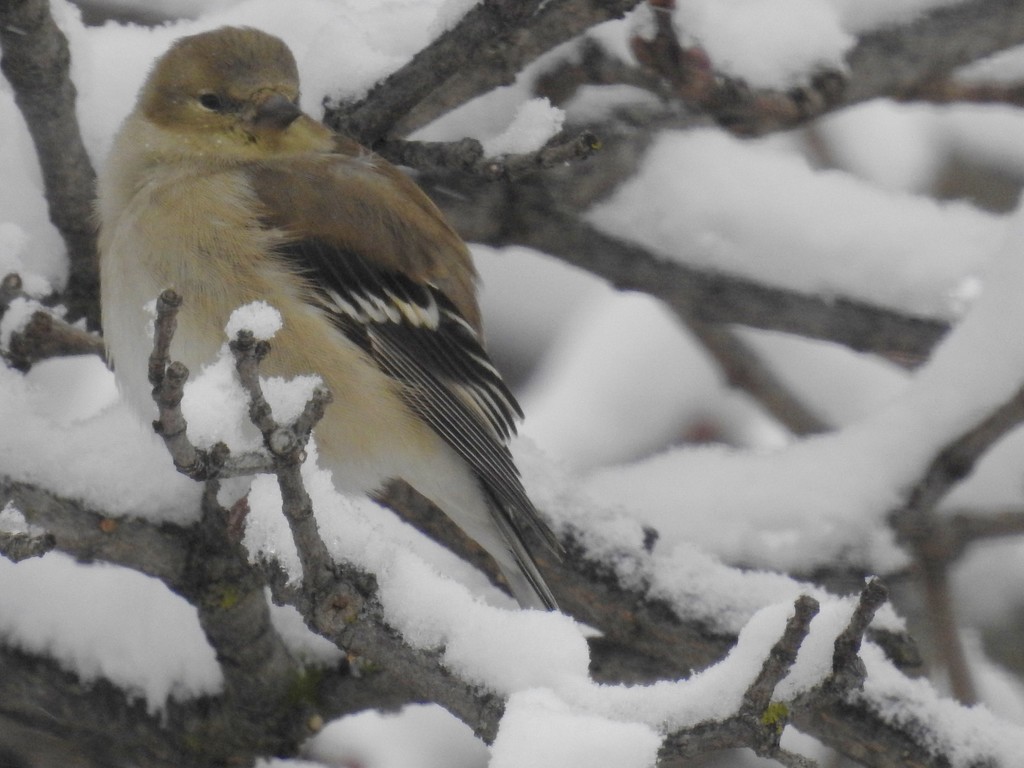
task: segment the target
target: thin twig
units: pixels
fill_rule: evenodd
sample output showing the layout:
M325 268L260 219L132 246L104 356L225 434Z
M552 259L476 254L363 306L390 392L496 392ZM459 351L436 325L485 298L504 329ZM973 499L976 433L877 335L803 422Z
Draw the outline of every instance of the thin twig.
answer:
M936 646L940 649L940 657L947 671L953 693L963 703L973 703L977 696L959 634L952 599L948 570L954 548L948 537L949 530L936 511L937 505L953 488L971 474L977 462L990 448L1024 420L1024 387L1008 400L941 450L909 493L905 505L890 515L890 520L899 540L913 552L924 594Z
M958 103L995 104L1003 104L1020 107L1024 105L1024 83L967 82L948 77L943 79L934 79L922 83L915 88L908 90L900 96L900 101L923 101L936 104Z
M148 360L148 380L152 386L157 387L162 384L167 368L170 364L169 349L177 328L177 316L182 304L182 298L175 290L167 289L162 292L158 298L156 308L157 313L154 325L154 340L153 349Z
M876 613L888 598L888 590L878 578L872 578L861 592L858 603L847 625L835 639L832 668L832 676L834 683L847 690L859 688L863 683L866 676L866 671L858 656L863 638Z
M804 436L831 431L832 426L817 415L788 388L760 358L758 354L731 329L721 325L702 322L693 318L683 319L687 326L721 370L728 384L747 393L771 415L795 435Z
M305 488L300 469L306 457L305 450L313 428L322 415L331 398L329 390L318 386L295 425L282 426L274 419L271 407L265 398L259 378L259 365L270 351L270 343L255 339L251 331L243 330L230 343L240 381L250 400L250 418L261 433L273 459L273 470L282 494L283 511L288 521L299 556L305 583L313 590L323 589L333 581L334 562L319 533L311 500Z
M811 73L806 83L786 90L754 88L742 80L717 71L705 52L697 46L685 48L680 44L667 9L675 4L672 0L661 0L650 5L663 7L654 13L655 35L650 38L633 38L632 50L641 64L664 79L676 101L697 108L725 129L742 136L762 135L804 124L827 113L882 96L910 99L941 97L942 93L933 83L960 67L1024 41L1024 7L1004 0L975 0L937 7L915 17L912 23L886 27L864 33L847 55L843 72L829 69ZM966 90L961 93L976 100L995 97L995 92L980 90L973 94ZM954 46L946 43L954 37L960 42ZM1000 98L1015 97L1002 91Z
M772 696L778 683L788 674L796 660L799 649L809 633L811 621L819 610L818 600L802 594L795 602L794 613L789 619L782 634L770 650L758 674L747 688L738 711L732 716L719 721L708 721L676 731L666 736L659 752L659 766L667 766L682 758L691 757L717 750L744 747L752 748L759 756L776 758L788 765L807 766L800 757L780 749L779 740L788 719L789 708L784 704L772 705Z
M201 481L251 475L256 473L272 471L272 461L261 453L249 452L234 455L224 443L217 443L207 450L196 447L187 436L187 421L181 409L184 388L190 374L188 368L180 362L170 360L169 350L177 325L177 319L183 300L175 291L168 289L161 293L157 301L153 348L148 361L148 378L153 387L153 399L158 409L158 419L152 423L154 430L162 437L178 471L196 481Z
M748 688L744 696L744 709L760 716L770 703L772 695L777 685L789 672L795 662L800 647L809 632L811 620L819 613L820 605L816 599L808 595L802 595L795 601L793 614L788 620L783 634L773 646L759 673Z
M627 61L612 53L590 36L583 36L579 41L573 56L558 61L538 76L534 84L534 93L538 96L548 98L554 105L561 105L573 97L581 86L629 85L649 92L660 97L666 96L660 77Z
M905 507L892 517L898 531L911 538L922 514L932 512L943 498L957 485L972 473L977 461L994 445L1013 429L1024 421L1024 386L1010 398L941 450L932 461L922 477L910 491Z
M210 456L193 445L187 435L187 422L181 410L180 406L184 393L184 387L189 375L188 368L178 361L169 364L160 376L160 382L153 388L153 398L158 408L159 418L153 422L154 429L164 441L178 471L194 480L203 481L212 478L216 473L211 466Z

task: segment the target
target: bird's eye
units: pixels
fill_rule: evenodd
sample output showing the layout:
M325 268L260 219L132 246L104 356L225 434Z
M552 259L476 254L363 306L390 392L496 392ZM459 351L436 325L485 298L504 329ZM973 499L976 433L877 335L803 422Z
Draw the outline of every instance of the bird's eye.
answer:
M213 111L219 111L223 109L224 103L220 96L214 93L204 93L199 96L199 103L206 109Z

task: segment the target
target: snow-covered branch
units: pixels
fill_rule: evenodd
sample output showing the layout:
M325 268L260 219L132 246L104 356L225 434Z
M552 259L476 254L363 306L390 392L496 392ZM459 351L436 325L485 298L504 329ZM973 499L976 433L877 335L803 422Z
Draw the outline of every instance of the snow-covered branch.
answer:
M0 284L0 319L4 318L13 305L18 307L18 320L11 323L12 328L4 355L12 366L20 370L27 370L40 361L55 357L79 355L96 355L102 358L105 354L102 339L78 326L71 324L51 311L32 308L41 306L24 292L22 278L16 273L8 273Z
M69 276L64 298L74 319L85 317L93 328L99 327L98 276L95 228L92 219L95 174L82 140L75 108L76 90L70 78L70 56L67 39L54 22L47 0L8 1L0 3L0 68L12 87L19 107L32 135L43 174L50 218L63 237L69 257Z
M856 299L805 294L735 275L695 268L681 262L665 259L640 245L626 242L603 232L565 211L558 201L567 199L519 185L509 196L481 194L466 198L437 195L437 201L455 221L463 225L474 240L495 246L524 245L559 258L599 276L621 290L637 290L659 298L680 315L709 323L742 325L835 342L858 351L867 351L916 364L927 357L938 341L950 330L947 321L916 316ZM451 188L449 183L438 181L440 188Z
M395 164L412 167L424 171L443 171L453 169L491 181L502 180L513 181L538 172L588 159L600 150L600 142L593 133L585 130L570 136L556 135L541 148L533 152L504 154L497 157L487 157L479 141L469 138L453 142L430 142L399 140L385 140L377 145L377 151Z
M475 96L512 81L522 67L557 45L578 35L595 24L617 17L639 4L639 0L616 0L612 3L592 0L555 0L548 2L505 0L486 0L469 11L454 26L419 53L404 67L373 88L365 98L355 103L331 106L326 111L325 122L333 128L372 147L389 133L407 134Z

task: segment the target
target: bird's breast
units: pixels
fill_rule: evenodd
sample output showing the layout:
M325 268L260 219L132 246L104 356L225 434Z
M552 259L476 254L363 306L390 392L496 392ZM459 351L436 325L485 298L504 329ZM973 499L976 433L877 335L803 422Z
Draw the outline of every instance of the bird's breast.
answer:
M306 287L270 255L282 236L261 226L255 202L240 176L221 174L208 176L155 178L143 186L113 221L103 221L101 267L104 333L121 391L146 420L155 416L148 380L148 359L152 346L153 309L157 295L172 287L184 298L170 352L172 359L184 363L195 376L202 366L215 360L227 339L223 330L234 309L257 300L267 301L281 313L284 326L272 342L272 351L261 368L264 375L290 376L318 374L335 396L316 434L322 457L332 467L341 486L354 490L371 490L387 477L400 475L413 454L437 450L438 438L406 409L395 381L381 371L315 307L305 301Z

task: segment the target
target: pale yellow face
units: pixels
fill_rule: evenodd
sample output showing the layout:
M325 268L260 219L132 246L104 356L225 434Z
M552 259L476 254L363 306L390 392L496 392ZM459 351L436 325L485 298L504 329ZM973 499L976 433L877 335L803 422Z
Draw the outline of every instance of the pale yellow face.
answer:
M265 157L277 154L325 149L330 145L330 132L300 111L298 74L294 58L285 44L277 38L254 29L223 28L181 39L158 61L143 88L138 108L144 118L180 137L180 150L246 157Z

